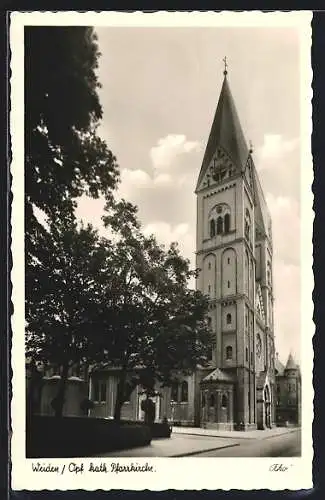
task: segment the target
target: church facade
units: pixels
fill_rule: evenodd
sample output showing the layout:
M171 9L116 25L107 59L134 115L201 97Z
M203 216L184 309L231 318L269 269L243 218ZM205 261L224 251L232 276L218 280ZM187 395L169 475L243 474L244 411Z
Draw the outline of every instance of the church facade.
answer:
M253 160L251 150L247 145L240 123L225 71L222 87L196 186L197 217L196 240L196 267L200 270L195 287L210 297L209 320L213 333L214 341L208 367L198 369L190 377L182 377L170 388L161 389L156 399L156 419L166 418L177 424L201 426L227 430L265 429L275 424L276 391L275 374L275 353L273 323L272 257L273 253L271 219ZM122 409L125 418L142 419L140 400L142 394L136 389ZM116 383L111 372L109 398L116 392ZM107 398L103 396L102 413L113 412L107 405ZM93 385L99 377L105 378L104 373L93 373Z
M273 320L272 256L273 252L271 219L252 156L252 150L248 148L240 123L225 70L223 83L196 187L197 211L196 265L201 271L197 279L197 288L210 297L209 319L214 335L215 345L211 354L211 370L200 380L200 397L201 401L200 422L220 428L264 428L272 426L275 421L275 354Z
M155 408L155 417L158 421L166 418L176 425L199 426L228 430L265 429L292 417L295 408L300 408L300 373L298 367L294 368L292 361L282 372L276 364L273 318L273 252L271 219L254 162L251 149L247 145L229 86L227 71L225 70L223 83L201 167L198 171L198 177L195 191L197 208L196 245L196 267L200 269L195 287L209 297L209 309L208 316L214 340L208 365L204 368L200 367L190 376L182 376L169 388L156 387ZM113 419L118 380L118 370L111 367L92 370L84 379L89 397L94 404L88 415ZM141 387L136 387L122 408L122 419L140 420L144 419L141 402L145 396ZM77 409L64 410L64 414L77 414L80 404ZM53 411L48 404L41 412L49 414ZM51 374L48 385L57 379L59 375ZM71 383L75 394L76 376L72 376ZM292 390L287 396L289 376ZM84 398L84 390L80 391L79 385L80 398ZM295 420L299 425L300 419L298 412ZM293 393L297 396L293 405Z

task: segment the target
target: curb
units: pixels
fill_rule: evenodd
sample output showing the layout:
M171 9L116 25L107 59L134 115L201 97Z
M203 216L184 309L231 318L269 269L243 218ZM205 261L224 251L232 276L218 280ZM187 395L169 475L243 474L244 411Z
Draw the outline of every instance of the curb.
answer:
M258 437L248 437L244 434L241 436L224 436L212 434L205 434L190 432L180 432L174 431L173 434L176 435L190 435L194 436L203 437L223 439L244 439L248 441L251 440L264 440L282 436L296 431L300 429L296 428L295 429L291 429L286 431L285 432L263 437L264 436Z
M223 436L211 434L190 433L188 431L187 433L183 432L173 432L174 435L188 435L211 438L224 439L243 439L252 440L257 438L248 437L234 436ZM235 445L230 445L233 446Z
M265 440L270 439L277 437L281 437L281 436L289 434L301 429L292 429L290 430L289 430L280 434L269 436L262 438L261 439L261 440Z
M174 458L187 457L202 454L208 452L229 448L240 446L239 442L234 444L231 444L223 446L215 447L203 450L201 450L179 454L170 456L170 458Z

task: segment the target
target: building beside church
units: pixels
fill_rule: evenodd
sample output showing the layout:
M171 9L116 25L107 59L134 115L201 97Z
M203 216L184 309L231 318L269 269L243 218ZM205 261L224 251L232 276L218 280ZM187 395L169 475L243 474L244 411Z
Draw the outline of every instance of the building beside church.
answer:
M289 421L300 423L300 370L290 356L285 368L276 358L275 353L273 321L273 251L271 219L252 155L252 150L247 145L229 86L227 71L225 70L223 83L195 190L197 207L196 246L196 267L200 269L196 284L197 289L209 296L209 321L215 336L208 367L198 368L192 376L182 376L169 388L157 388L158 393L155 399L155 420L166 418L178 425L203 426L229 430L263 429ZM93 369L87 380L89 398L95 403L88 415L107 417L113 417L118 382L117 369L109 368ZM142 387L137 387L123 405L121 417L125 419L140 420L145 417L140 405L144 397ZM83 386L72 377L70 391L80 391L80 398L84 398ZM46 413L53 413L47 397L46 408ZM79 411L80 403L75 405L75 412ZM46 383L52 387L52 379Z
M284 425L288 424L301 425L301 378L300 367L295 361L291 352L285 366L277 358L275 363L276 385L276 421L277 425Z

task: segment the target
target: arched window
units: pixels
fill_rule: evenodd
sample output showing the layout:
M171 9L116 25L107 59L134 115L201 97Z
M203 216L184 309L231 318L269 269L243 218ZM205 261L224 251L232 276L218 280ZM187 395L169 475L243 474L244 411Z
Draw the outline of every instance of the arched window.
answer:
M230 215L231 214L227 213L224 218L224 227L225 233L228 233L230 230Z
M221 406L224 408L227 408L228 404L228 399L226 395L223 395L222 398L221 402Z
M214 407L215 405L215 399L214 394L211 394L209 400L209 405L210 407Z
M215 236L215 220L213 219L211 220L210 221L210 236L211 238Z
M232 346L227 346L226 349L226 358L227 360L231 360L232 358Z
M248 349L246 346L245 352L246 358L246 362L248 362Z
M248 209L246 209L245 214L245 237L249 242L250 240L250 230L251 224L250 215Z
M183 402L187 402L188 400L188 385L187 381L183 381L181 385L181 401Z
M177 402L178 400L178 384L177 382L173 382L171 388L171 400Z
M220 215L217 219L217 234L222 234L223 230L223 219Z
M231 314L229 312L226 316L226 320L227 324L231 324L232 320Z
M105 402L106 400L106 382L95 380L93 382L93 397L94 401L99 402Z

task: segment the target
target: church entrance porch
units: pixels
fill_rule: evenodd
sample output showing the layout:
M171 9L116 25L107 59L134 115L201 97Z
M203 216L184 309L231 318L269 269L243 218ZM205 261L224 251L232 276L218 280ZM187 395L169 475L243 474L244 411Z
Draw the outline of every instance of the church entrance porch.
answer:
M257 387L257 427L262 430L268 428L272 428L272 400L270 387L268 382L266 378L262 386L262 384Z
M201 427L208 428L214 428L220 430L233 430L234 426L233 410L234 384L231 376L223 372L219 369L216 369L201 381L200 388L201 418Z

